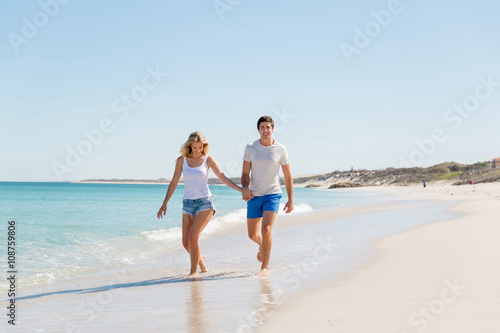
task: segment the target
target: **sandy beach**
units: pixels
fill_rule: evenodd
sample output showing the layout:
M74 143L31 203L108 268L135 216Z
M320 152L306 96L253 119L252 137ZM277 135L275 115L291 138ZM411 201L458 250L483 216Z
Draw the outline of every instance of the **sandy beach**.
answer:
M497 332L500 326L500 218L500 182L476 185L454 186L439 184L431 185L426 188L419 186L391 186L356 189L350 189L398 195L403 200L453 201L452 211L459 214L458 218L432 224L424 225L402 233L384 237L374 244L375 256L360 268L347 273L343 277L321 285L314 291L287 299L257 331L262 332L400 332Z
M147 331L152 332L305 332L495 332L499 326L500 292L498 205L500 184L483 184L474 186L432 185L424 189L416 186L358 188L335 190L296 190L303 198L309 194L311 200L328 197L336 206L314 209L304 204L297 205L297 213L279 216L273 231L273 250L270 276L263 278L256 277L259 265L255 257L257 247L247 238L244 212L235 210L212 221L201 242L210 272L195 280L186 278L186 270L189 260L175 233L168 230L149 231L137 238L126 236L106 245L107 261L120 256L126 259L122 263L100 264L97 269L84 271L71 277L23 287L17 300L19 316L16 326L26 331L57 332ZM142 255L136 258L117 245L118 241ZM134 185L128 191L137 191ZM168 246L171 237L175 242Z

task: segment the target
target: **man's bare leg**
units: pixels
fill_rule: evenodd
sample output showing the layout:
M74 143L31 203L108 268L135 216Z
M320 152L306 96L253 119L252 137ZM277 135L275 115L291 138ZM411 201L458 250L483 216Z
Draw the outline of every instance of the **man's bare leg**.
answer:
M261 246L262 250L262 261L261 270L258 276L264 276L268 275L269 264L272 245L272 228L276 218L277 213L273 211L264 211L263 214L261 234L262 240Z
M253 219L247 219L247 224L248 234L249 238L259 245L259 251L257 254L257 258L261 263L262 261L262 236L260 231L260 227L262 218L255 218Z

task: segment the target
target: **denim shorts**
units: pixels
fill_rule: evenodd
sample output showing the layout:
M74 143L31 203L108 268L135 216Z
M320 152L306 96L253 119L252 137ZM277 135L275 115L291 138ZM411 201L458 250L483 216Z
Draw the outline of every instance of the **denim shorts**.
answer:
M183 199L183 207L182 212L185 214L193 215L197 215L199 212L212 209L214 212L214 216L216 212L212 196L206 196L208 197L204 197L196 199Z
M254 196L251 200L247 201L247 218L253 219L254 218L263 218L263 211L272 211L278 213L279 211L280 200L283 195L279 194L272 194L260 196Z

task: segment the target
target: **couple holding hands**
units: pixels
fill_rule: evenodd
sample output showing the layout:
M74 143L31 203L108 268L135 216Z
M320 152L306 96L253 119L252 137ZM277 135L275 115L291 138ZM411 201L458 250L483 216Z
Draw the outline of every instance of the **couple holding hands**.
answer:
M294 209L293 198L293 184L287 150L284 146L274 140L272 136L274 129L274 122L270 116L262 116L257 123L260 139L248 144L245 149L240 187L224 175L213 156L208 156L209 145L204 136L199 132L193 132L181 148L181 156L177 158L174 174L170 183L163 203L157 214L158 219L166 215L167 205L177 186L182 173L185 187L183 200L182 231L182 242L184 247L190 255L191 264L190 277L196 277L198 265L202 272L208 272L204 262L205 256L201 255L198 241L201 233L216 212L211 192L208 187L208 171L210 167L214 173L225 185L242 193L242 197L247 203L247 225L249 238L259 245L257 259L262 263L259 277L268 275L270 255L272 244L272 228L277 215L282 194L279 177L279 168L283 171L288 200L284 208L285 213L289 213Z

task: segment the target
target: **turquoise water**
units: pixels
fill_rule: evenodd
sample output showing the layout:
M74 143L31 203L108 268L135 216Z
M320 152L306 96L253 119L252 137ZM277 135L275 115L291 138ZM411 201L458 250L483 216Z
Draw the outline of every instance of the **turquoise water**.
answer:
M374 255L370 246L381 237L454 217L447 210L451 204L421 200L415 201L402 200L397 197L354 191L294 188L296 209L292 214L304 214L300 219L279 215L273 230L273 247L271 259L271 274L265 278L255 277L261 266L255 257L259 247L246 236L245 205L238 192L223 186L211 186L218 212L201 235L200 243L209 271L194 280L187 278L190 258L181 245L181 202L183 190L181 185L171 200L165 219L157 220L156 214L168 186L155 185L73 184L63 183L0 183L0 209L3 228L0 245L4 246L8 220L16 219L18 287L17 301L19 320L15 325L24 332L143 332L253 332L286 300L300 293L306 293L356 267ZM379 211L334 217L324 222L308 223L308 212L381 203ZM6 283L2 281L0 289L5 290Z
M86 273L128 264L152 262L158 258L158 254L179 249L181 236L181 212L183 185L179 186L169 203L166 217L161 221L155 217L167 190L167 185L109 184L59 183L30 183L0 182L0 212L5 231L0 233L2 244L6 243L7 221L16 220L17 264L21 278L19 283L28 286L50 283ZM303 213L317 210L346 207L366 203L375 200L375 196L318 189L294 188L295 213ZM221 233L232 225L245 223L245 203L238 192L224 186L210 186L218 212L205 231L205 238ZM282 205L287 198L285 192Z

